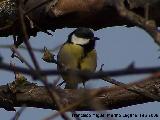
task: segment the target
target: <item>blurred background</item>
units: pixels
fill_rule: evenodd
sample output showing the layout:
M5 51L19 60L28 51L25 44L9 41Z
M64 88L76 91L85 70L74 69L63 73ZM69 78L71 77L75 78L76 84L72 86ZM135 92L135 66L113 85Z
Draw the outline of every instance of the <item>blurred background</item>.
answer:
M133 62L134 62L136 67L151 67L158 66L160 62L158 58L160 55L159 48L158 46L147 33L140 29L136 27L129 28L123 27L115 27L102 29L95 32L95 36L99 37L101 41L97 41L96 48L98 56L98 64L97 69L98 71L102 63L104 65L103 70L113 70L125 68ZM121 108L113 110L101 111L102 113L107 114L119 114L123 115L128 114L158 114L159 116L158 118L147 117L143 118L137 117L130 118L122 117L113 117L109 119L120 120L158 120L160 119L159 107L160 109L160 103L156 102L151 102L153 103L148 103ZM64 43L67 39L68 34L76 28L67 28L63 29L59 29L54 32L52 37L44 33L38 33L37 37L31 37L30 42L33 48L41 48L43 49L45 45L48 49L52 49ZM18 120L42 120L56 112L52 110L46 109L30 108L26 108ZM5 49L0 47L0 55L3 55L3 60L7 63L11 62L16 64L16 66L20 66L27 67L20 62L17 58L11 58L12 53L10 49ZM119 77L113 77L117 80L126 83L134 82L135 81L140 80L148 76L147 74L143 75L134 75ZM14 74L0 69L0 85L6 84L14 80ZM97 88L106 86L111 86L111 84L101 80L91 80L86 83L86 88ZM47 63L42 60L43 53L35 52L37 60L43 69L48 68L46 69L51 69L56 68L56 65L54 64ZM3 110L5 109L0 109L0 120L10 120L15 114L15 112L10 112ZM0 45L8 45L13 44L13 37L8 37L6 38L0 38ZM18 49L25 59L32 65L33 65L27 51L25 50ZM89 112L83 111L85 112L76 112L79 113L91 114L91 117L85 118L81 118L82 120L95 119L100 119L102 118L97 118L94 114L98 112ZM31 77L26 76L29 81L36 83L39 85L43 85L39 82L32 81ZM48 77L48 80L53 83L57 76L53 77ZM71 114L72 113L67 113L71 119L74 119ZM57 56L58 49L53 53ZM61 117L57 117L56 119L61 120ZM16 108L17 111L21 108ZM79 87L83 87L81 84ZM101 119L107 119L106 117Z

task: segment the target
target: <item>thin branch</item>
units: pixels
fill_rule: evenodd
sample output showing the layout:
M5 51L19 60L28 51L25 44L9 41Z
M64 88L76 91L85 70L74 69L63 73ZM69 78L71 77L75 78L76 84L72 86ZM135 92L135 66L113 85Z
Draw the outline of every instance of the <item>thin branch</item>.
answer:
M44 52L44 49L42 48L33 48L31 49L35 52L40 52L40 53ZM51 52L54 52L58 50L61 46L62 45L57 45L56 47L52 49L47 49ZM14 45L0 45L0 48L9 49ZM20 49L26 50L27 48L25 46L21 45L17 48Z
M32 48L29 42L29 37L26 30L26 25L25 24L23 11L22 6L23 2L21 0L17 1L19 2L18 8L19 14L19 20L21 24L22 28L21 26L22 32L22 36L24 36L20 39L24 39L23 38L25 39L21 41L25 41L24 42L31 57L36 69L39 70L40 68L40 66L39 66L35 56L32 50Z
M127 69L128 68L123 69L107 71L99 72L94 72L96 73L91 72L85 73L87 72L79 71L73 71L73 75L74 73L91 79L96 79L98 78L112 76L112 77L128 75L132 75L137 74L135 75L144 74L150 74L154 73L159 72L160 68L160 67L143 67L145 68L141 68ZM51 75L55 76L53 75L67 74L67 71L57 71L57 69L53 69L51 70L43 70L39 71L41 75ZM29 75L36 76L36 72L35 70L31 70L21 67L17 67L16 65L15 70L18 72ZM14 72L14 69L10 67L11 66L5 63L0 63L0 69L9 71Z
M109 77L103 77L105 78L100 78L103 79L105 81L106 81L112 84L116 85L125 89L131 92L139 94L143 96L149 97L150 98L156 101L160 102L160 97L147 91L147 90L142 89L137 86L134 87L130 89L131 88L127 88L127 84L123 83Z
M24 105L16 112L15 116L10 120L18 120L20 116L24 111L26 108L26 106Z
M57 100L55 96L56 96L56 93L52 93L52 92L48 86L47 79L46 77L42 77L39 73L39 71L41 71L40 67L32 50L32 48L29 42L29 38L26 30L26 26L24 20L24 14L21 12L23 11L22 6L22 2L23 1L19 0L19 15L22 28L22 30L24 38L24 42L31 57L36 69L38 76L36 76L40 78L42 83L44 84L47 91L50 96L51 96L53 102L54 101L55 101L57 106L58 106L59 109L61 109L60 105ZM61 115L63 119L68 120L69 120L68 116L64 113L61 114Z
M124 17L133 23L137 26L141 28L147 32L154 40L159 46L160 44L160 32L158 32L158 26L157 26L155 21L153 20L149 20L145 18L144 18L130 10L127 9L124 4L124 0L120 0L115 3L117 10L122 17Z
M16 46L12 46L11 49L13 52L14 54L15 52L18 56L18 57L21 61L22 62L26 64L29 69L33 70L33 68L24 58L18 51L15 47Z

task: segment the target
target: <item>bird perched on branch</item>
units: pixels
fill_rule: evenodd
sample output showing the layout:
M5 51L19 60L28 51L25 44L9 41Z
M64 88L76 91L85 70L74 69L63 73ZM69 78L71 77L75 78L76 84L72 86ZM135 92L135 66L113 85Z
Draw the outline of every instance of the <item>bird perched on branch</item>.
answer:
M59 52L57 58L58 63L62 65L57 65L58 70L62 71L65 70L76 70L93 72L96 70L97 62L97 54L95 48L95 41L100 39L96 37L94 37L93 31L88 28L84 28L82 27L75 30L68 36L68 40L64 43ZM78 87L78 83L84 83L87 79L80 76L75 75L71 74L67 74L63 75L62 73L62 77L66 83L65 89L75 89Z

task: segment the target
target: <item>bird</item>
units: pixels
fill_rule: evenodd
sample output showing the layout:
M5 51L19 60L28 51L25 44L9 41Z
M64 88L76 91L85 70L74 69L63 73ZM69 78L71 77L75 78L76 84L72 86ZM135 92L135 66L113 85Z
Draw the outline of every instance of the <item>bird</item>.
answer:
M68 70L77 70L82 71L93 72L96 70L97 64L97 53L95 47L96 40L99 40L99 38L94 36L94 35L93 31L89 28L83 27L79 27L69 34L68 37L67 41L63 44L58 53L57 58L58 63L57 68L59 71ZM61 75L66 84L65 87L65 89L77 89L79 83L83 83L83 84L85 88L85 83L87 80L87 78L81 77L77 75L69 74L63 74Z

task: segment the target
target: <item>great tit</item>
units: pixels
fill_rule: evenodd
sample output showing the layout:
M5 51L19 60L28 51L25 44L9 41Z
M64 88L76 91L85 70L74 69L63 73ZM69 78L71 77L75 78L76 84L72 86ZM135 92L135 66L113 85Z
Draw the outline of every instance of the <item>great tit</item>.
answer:
M66 70L76 70L93 72L96 70L97 62L97 54L95 48L95 44L96 40L99 40L99 38L95 37L91 29L82 27L80 28L78 28L71 33L69 34L68 39L62 46L57 56L57 60L60 65L57 65L57 69L61 71ZM64 75L62 73L62 78L63 78L66 84L65 87L65 89L75 89L78 87L78 83L82 83L84 84L87 79L72 74L68 74Z

